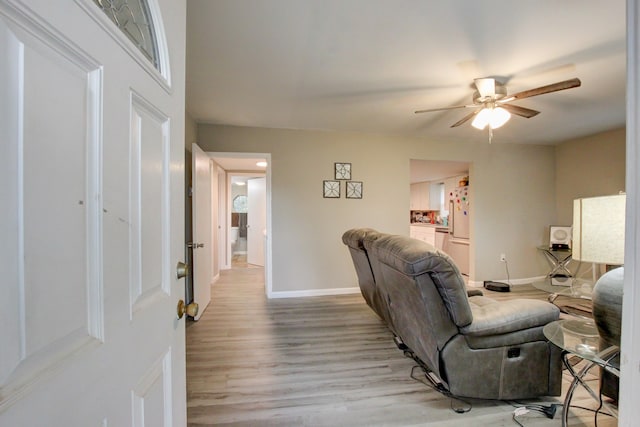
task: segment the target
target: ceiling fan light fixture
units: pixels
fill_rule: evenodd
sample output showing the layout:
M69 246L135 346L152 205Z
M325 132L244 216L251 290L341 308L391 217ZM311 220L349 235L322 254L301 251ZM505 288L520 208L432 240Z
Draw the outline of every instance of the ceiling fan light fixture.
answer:
M482 130L489 124L492 110L489 108L483 108L475 117L471 125L477 129Z
M488 125L492 129L496 129L502 126L510 119L511 115L507 110L501 107L485 107L477 114L471 125L477 129L482 130Z
M501 107L493 108L489 122L489 126L493 129L496 129L502 126L511 118L511 114L505 109Z

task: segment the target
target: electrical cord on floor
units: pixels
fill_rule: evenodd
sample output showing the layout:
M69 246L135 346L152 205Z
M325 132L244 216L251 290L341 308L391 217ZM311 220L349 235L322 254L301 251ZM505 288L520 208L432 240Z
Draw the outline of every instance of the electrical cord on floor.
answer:
M572 403L571 408L575 408L596 413L600 415L606 415L604 416L614 417L614 415L610 414L609 413L600 411L600 409L595 409L577 405L573 405ZM597 427L597 424L596 426L593 427Z
M523 407L519 407L514 410L512 416L512 420L521 427L524 427L524 425L518 421L516 417L526 414L530 411Z
M472 410L472 404L450 393L440 382L436 382L430 375L431 371L425 367L421 360L416 357L412 357L418 364L412 367L410 378L420 382L447 397L450 399L450 408L455 412L460 414L468 412ZM422 370L426 381L422 379L422 376L419 377L415 375L416 368ZM454 407L454 400L455 400L467 406L458 406Z
M524 415L532 411L538 412L543 414L549 418L553 419L555 415L557 407L563 405L559 404L551 404L547 406L540 404L526 404L515 401L513 402L517 403L523 406L517 406L513 404L515 403L507 402L516 408L512 414L512 420L521 427L525 426L516 418L519 416Z
M557 403L553 403L548 405L532 403L526 403L513 400L515 401L508 401L509 404L517 409L523 408L531 411L535 411L543 414L549 418L549 419L553 419L558 407L562 407L564 405Z
M600 392L599 397L599 405L596 409L594 413L594 427L598 427L598 416L603 405L602 398L602 392Z

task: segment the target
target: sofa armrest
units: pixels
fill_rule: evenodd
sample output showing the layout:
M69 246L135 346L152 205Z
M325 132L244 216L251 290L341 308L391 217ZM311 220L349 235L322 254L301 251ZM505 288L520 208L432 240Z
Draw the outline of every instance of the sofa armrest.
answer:
M516 299L502 302L494 301L477 304L473 303L473 299L478 298L485 300L482 296L470 299L470 304L473 315L472 323L459 329L463 334L473 336L485 336L505 334L544 325L559 318L559 309L552 304L543 301L528 299Z

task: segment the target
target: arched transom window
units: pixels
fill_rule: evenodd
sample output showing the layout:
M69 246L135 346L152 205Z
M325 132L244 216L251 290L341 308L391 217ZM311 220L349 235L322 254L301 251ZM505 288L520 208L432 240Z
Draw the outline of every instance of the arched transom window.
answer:
M103 11L134 44L153 65L156 69L160 70L158 45L149 6L146 0L93 0Z

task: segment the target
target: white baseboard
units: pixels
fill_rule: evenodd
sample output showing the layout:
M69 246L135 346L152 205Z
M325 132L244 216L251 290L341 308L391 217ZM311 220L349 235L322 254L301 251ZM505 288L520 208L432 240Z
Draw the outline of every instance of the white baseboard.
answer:
M515 279L509 279L511 280L503 279L493 280L499 282L507 283L511 285L519 285L530 284L536 281L544 280L547 276L535 276L535 277ZM476 287L480 288L484 286L484 281L473 281L469 280L468 285L470 287Z
M342 288L320 289L307 290L293 291L273 291L267 294L268 299L289 298L310 297L319 296L340 295L360 293L360 287L351 287L349 288Z
M314 289L310 290L288 291L272 291L266 296L270 299L289 298L310 297L319 296L340 295L360 293L360 287L351 287L349 288ZM510 279L508 282L507 279L494 280L500 282L508 283L512 285L532 284L530 283L544 279L547 276L535 276L537 277L514 279ZM482 288L484 285L484 281L473 281L469 280L468 285L470 287Z

